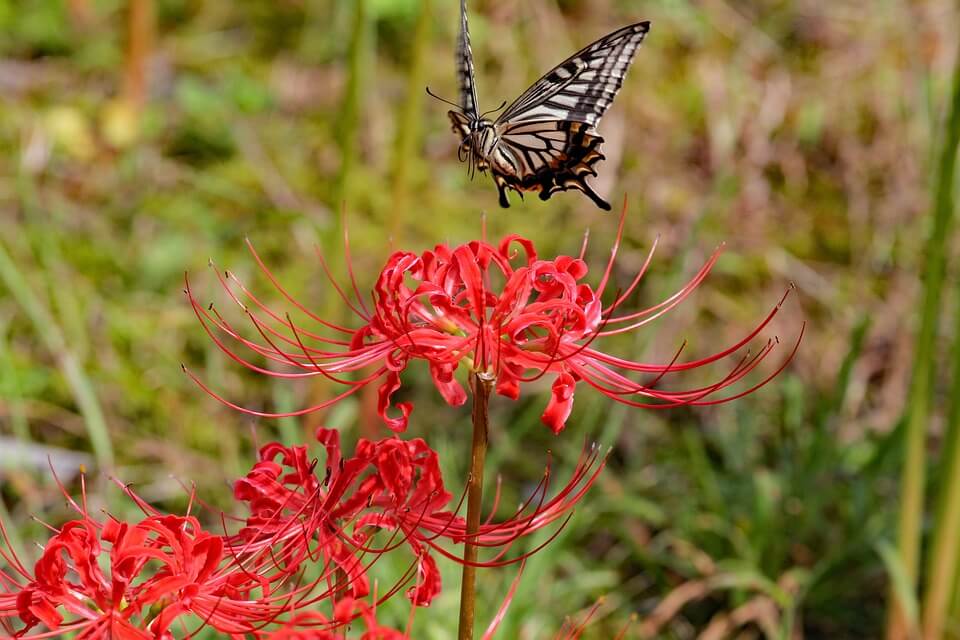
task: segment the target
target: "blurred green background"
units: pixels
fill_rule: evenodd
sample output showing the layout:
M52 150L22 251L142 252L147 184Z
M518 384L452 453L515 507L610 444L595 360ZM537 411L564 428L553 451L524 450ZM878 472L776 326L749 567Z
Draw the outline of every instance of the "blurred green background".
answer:
M956 326L950 260L945 287L931 291L928 277L935 184L960 16L952 0L857 2L710 0L637 3L617 0L474 0L470 16L481 104L488 109L514 97L547 68L604 33L643 18L653 27L600 131L607 141L597 189L616 205L629 197L626 237L614 278L626 285L658 235L662 244L634 304L656 303L683 283L722 241L727 247L713 275L670 318L601 347L620 356L668 361L684 339L692 356L738 340L795 283L797 290L768 334L790 343L806 320L807 336L789 369L764 389L730 406L657 412L627 411L581 388L568 429L556 438L538 423L548 390L494 403L490 477L502 475L506 504L516 504L538 479L551 449L562 477L587 439L613 446L609 467L558 540L529 563L500 637L540 638L606 596L585 637L610 638L636 613L630 638L877 638L884 632L891 583L909 617L926 611L896 545L901 486L915 394L927 399L919 452L927 467L920 531L926 542L939 525L933 505L950 470L947 361ZM424 87L455 97L456 0L64 0L0 1L0 505L25 559L45 535L30 514L56 525L70 515L46 465L48 458L72 490L84 464L92 503L122 516L136 511L105 478L111 472L162 508L184 509L184 483L195 483L205 501L229 509L230 482L251 465L257 441L303 441L318 423L343 428L348 438L383 433L363 396L302 420L250 420L206 397L180 370L183 362L223 395L248 407L295 409L328 396L325 385L274 383L230 363L202 331L181 291L186 270L200 298L227 306L207 260L233 271L272 301L277 299L243 245L249 237L282 283L319 314L351 321L324 279L313 249L318 246L343 276L340 210L347 212L355 271L366 288L392 247L416 250L478 238L484 211L489 237L518 232L534 240L541 254L576 253L588 228L594 283L609 251L617 221L574 192L499 209L489 176L469 182L442 104L426 97ZM402 393L417 404L410 435L424 435L442 453L455 494L465 473L470 418L442 404L423 369L415 367ZM447 566L444 595L416 617L417 638L447 638L455 624L459 572ZM924 290L944 320L919 365L914 345ZM515 571L481 574L482 621L493 615ZM942 370L910 397L911 370ZM928 551L919 565L921 586L937 559ZM404 621L408 610L399 600L383 614Z

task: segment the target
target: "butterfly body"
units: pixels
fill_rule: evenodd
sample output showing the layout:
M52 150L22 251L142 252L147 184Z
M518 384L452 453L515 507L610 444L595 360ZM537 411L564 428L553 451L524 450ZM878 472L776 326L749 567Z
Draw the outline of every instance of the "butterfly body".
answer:
M468 119L458 112L450 111L449 115L454 125L454 131L462 136L459 152L460 161L472 161L475 168L485 172L494 161L493 155L497 148L500 136L498 134L495 123L488 119Z
M522 197L525 192L537 192L541 200L548 200L554 192L574 189L583 192L600 208L610 210L610 205L599 196L585 180L597 176L596 163L605 158L600 150L603 139L594 128L612 102L636 51L649 29L649 22L642 22L622 28L592 43L551 70L530 87L494 120L487 119L478 111L472 54L466 15L465 0L461 0L461 24L457 56L460 91L459 110L448 112L454 131L461 139L459 159L468 163L471 178L477 169L490 172L498 189L500 206L509 207L507 189L516 190Z

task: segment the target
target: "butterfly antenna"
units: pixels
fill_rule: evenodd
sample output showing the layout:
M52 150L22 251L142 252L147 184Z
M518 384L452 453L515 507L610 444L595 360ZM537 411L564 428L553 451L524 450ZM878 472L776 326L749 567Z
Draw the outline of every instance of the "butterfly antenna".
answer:
M426 93L432 97L455 108L458 112L463 113L463 109L460 105L455 103L440 96L432 92L428 85L426 88Z
M486 115L494 113L501 110L502 109L507 105L506 101L503 101L500 106L494 109L483 112L480 116L480 118L484 118Z

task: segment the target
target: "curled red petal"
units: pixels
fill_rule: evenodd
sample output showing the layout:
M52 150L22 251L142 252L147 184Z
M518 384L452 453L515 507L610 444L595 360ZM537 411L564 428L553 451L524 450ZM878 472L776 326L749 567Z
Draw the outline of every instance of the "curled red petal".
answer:
M390 370L387 374L385 380L378 391L378 414L383 420L389 429L395 432L402 432L406 430L408 423L408 419L413 407L412 403L405 402L397 403L395 406L401 413L400 417L392 418L387 415L387 411L391 406L391 401L392 395L401 387L400 377L398 371Z
M51 630L57 630L63 621L63 617L49 601L42 597L35 598L36 592L32 590L26 590L17 595L17 606L21 620L30 627L41 622Z
M497 380L495 389L497 394L515 400L519 399L520 394L520 379L523 374L522 368L513 363L505 362L501 367Z
M408 591L407 595L413 605L420 606L428 606L441 591L441 575L435 560L432 556L425 553L418 558L418 583Z
M527 264L531 264L538 259L535 248L531 241L516 234L512 234L503 238L499 244L498 251L503 258L512 259L515 255L510 249L510 244L515 242L521 246L526 253L526 260Z
M457 364L455 363L430 363L430 370L431 376L436 387L444 399L449 405L454 407L461 406L466 403L467 397L466 392L459 382L454 378L454 373L457 368Z
M542 422L557 435L563 430L572 410L576 381L573 376L565 372L558 375L552 386L551 398L547 407L541 417Z

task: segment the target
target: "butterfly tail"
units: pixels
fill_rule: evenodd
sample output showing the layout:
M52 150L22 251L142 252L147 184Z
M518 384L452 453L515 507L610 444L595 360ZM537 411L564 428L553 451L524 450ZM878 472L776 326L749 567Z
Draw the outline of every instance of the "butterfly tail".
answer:
M507 194L507 190L509 186L505 180L494 172L493 175L494 180L499 192L499 204L503 209L510 208L510 203Z

